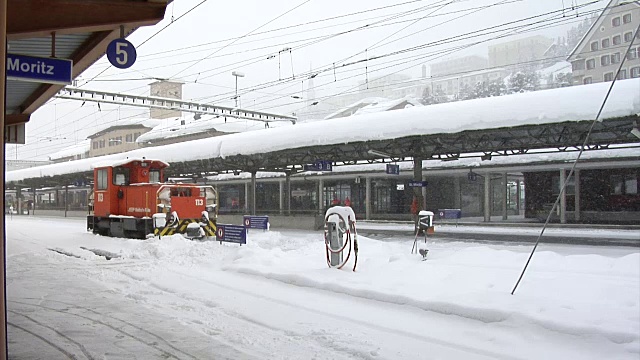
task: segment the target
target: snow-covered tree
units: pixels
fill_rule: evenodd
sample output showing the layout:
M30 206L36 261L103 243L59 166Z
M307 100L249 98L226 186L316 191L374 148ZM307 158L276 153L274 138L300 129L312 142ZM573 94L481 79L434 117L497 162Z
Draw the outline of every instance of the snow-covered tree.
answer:
M448 102L448 99L445 93L440 88L436 88L432 93L430 87L425 87L421 100L423 105L429 105L441 103Z
M540 81L539 77L537 73L532 71L521 71L511 75L508 82L508 92L513 93L535 91L539 89L540 85Z

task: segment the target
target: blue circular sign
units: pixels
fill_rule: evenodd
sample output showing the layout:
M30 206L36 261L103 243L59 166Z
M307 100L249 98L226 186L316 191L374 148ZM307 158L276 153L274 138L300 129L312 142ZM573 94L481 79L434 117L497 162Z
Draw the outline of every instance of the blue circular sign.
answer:
M127 40L123 38L118 38L120 39L115 39L108 44L106 53L109 60L112 65L116 67L121 69L125 69L130 67L134 64L137 57L136 49L132 43Z

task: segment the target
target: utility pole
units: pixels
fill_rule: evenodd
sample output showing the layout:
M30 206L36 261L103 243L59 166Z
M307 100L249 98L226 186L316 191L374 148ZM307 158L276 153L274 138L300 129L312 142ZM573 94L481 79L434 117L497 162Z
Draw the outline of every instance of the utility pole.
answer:
M235 78L235 107L237 110L238 106L238 79L239 77L243 77L245 76L244 73L236 71L233 71L232 74Z

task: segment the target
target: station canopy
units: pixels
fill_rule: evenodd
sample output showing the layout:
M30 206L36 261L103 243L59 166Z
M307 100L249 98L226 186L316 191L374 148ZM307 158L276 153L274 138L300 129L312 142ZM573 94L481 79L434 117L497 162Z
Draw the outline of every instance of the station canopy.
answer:
M8 0L7 29L8 53L36 57L68 59L73 61L72 78L75 78L101 57L105 52L107 46L112 40L129 34L138 27L156 24L164 18L168 0ZM7 80L6 97L5 125L14 125L26 123L34 112L60 90L65 84L47 84L14 80Z
M228 172L281 171L294 173L302 170L304 165L320 161L329 161L335 165L351 165L359 163L409 160L413 158L454 160L465 154L524 154L537 149L554 149L561 151L580 148L607 93L610 83L595 84L434 105L278 127L219 136L155 147L137 149L129 152L11 171L6 174L6 181L40 183L46 181L70 181L79 176L91 177L92 164L103 161L115 161L128 157L141 157L161 159L171 164L167 171L170 176L197 177ZM639 139L631 133L638 126L640 109L640 79L617 81L603 111L600 122L596 122L587 145L587 149L604 149L616 144L638 144Z

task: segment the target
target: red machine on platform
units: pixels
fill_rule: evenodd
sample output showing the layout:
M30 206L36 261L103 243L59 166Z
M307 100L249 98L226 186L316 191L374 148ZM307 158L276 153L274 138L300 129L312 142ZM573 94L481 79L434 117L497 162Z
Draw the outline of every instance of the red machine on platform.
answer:
M152 233L159 236L181 233L193 238L215 236L217 212L217 195L213 186L178 183L164 183L164 169L170 165L162 161L142 158L143 159L127 159L94 168L94 188L89 200L89 213L87 219L87 228L97 234L119 237L136 238L145 238Z

